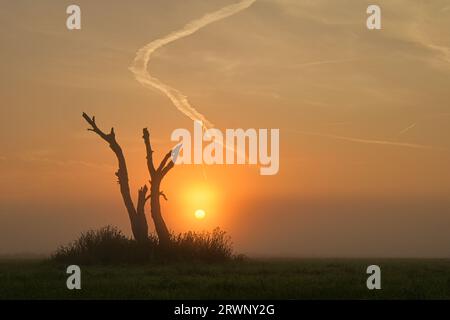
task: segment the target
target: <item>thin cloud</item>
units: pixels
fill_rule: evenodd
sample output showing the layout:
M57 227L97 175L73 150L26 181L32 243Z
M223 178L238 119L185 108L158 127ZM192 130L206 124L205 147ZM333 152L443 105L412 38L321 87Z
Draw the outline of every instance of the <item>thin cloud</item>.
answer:
M115 168L112 165L96 163L89 162L76 160L62 160L45 157L29 157L23 160L30 162L38 162L52 164L58 166L80 166L99 169L111 169Z
M295 68L302 68L306 67L322 65L331 64L337 64L349 62L353 62L357 60L359 60L355 58L346 58L348 59L343 59L327 60L323 60L315 61L299 64L292 66Z
M400 131L399 134L400 135L404 134L410 130L416 127L417 124L416 123L412 123L412 124L405 128Z
M446 47L447 46L437 45L435 44L430 42L422 41L421 44L430 50L433 51L440 60L447 63L450 63L450 48Z
M432 146L419 144L411 143L398 142L386 140L375 140L358 138L343 136L329 134L325 134L312 132L296 131L301 134L330 138L332 139L345 141L357 143L369 144L384 145L401 147L419 149L435 149Z

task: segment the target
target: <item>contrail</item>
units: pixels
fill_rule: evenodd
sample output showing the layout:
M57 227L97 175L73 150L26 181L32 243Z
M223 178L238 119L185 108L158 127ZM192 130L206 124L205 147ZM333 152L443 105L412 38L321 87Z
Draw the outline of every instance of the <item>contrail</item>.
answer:
M417 124L416 123L412 123L412 124L400 131L398 135L401 135L407 132L415 127L416 127Z
M419 149L434 149L434 147L428 145L424 145L411 143L407 143L391 141L381 140L376 140L356 138L329 134L325 134L310 132L299 131L295 130L295 132L302 134L314 136L324 137L338 140L342 140L351 142L369 144L387 145Z
M186 96L176 89L162 82L157 78L150 75L148 71L148 64L152 54L158 49L168 44L177 40L191 35L202 28L212 23L223 19L233 15L251 6L257 0L243 0L238 3L226 6L216 11L206 14L202 17L192 21L185 25L182 29L173 32L162 38L152 41L137 51L136 56L133 63L129 69L135 76L136 80L146 87L151 88L156 88L165 94L172 102L176 108L191 119L201 121L206 129L214 126L209 121L191 105Z
M359 60L355 58L348 58L346 59L326 60L324 60L309 62L304 63L295 65L292 67L297 68L302 68L312 66L322 65L329 64L336 64L348 62L353 62Z

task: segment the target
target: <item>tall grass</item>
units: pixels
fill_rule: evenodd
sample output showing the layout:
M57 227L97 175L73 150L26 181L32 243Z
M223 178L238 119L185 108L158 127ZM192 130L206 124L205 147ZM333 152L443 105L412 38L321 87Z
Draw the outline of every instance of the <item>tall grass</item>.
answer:
M198 233L190 231L185 233L175 235L171 234L171 242L169 247L160 247L156 235L150 234L146 243L139 243L127 237L119 230L115 227L107 226L97 230L92 230L81 234L79 238L65 246L60 247L51 255L51 260L58 262L80 264L103 264L126 263L134 263L182 261L219 262L229 260L233 258L233 253L232 244L229 236L223 231L217 228L210 232L204 232Z

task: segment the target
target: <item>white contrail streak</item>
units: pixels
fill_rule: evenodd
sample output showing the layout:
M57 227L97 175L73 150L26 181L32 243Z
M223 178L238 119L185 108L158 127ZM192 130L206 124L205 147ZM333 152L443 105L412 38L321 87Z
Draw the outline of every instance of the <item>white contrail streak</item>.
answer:
M408 148L423 149L433 149L434 147L426 145L417 144L382 140L376 140L356 138L329 134L325 134L310 132L298 131L294 131L301 134L323 137L334 139L358 143L371 144L386 145L404 147Z
M353 62L357 60L359 60L355 58L350 58L346 59L328 60L313 61L295 65L292 67L297 68L301 68L313 66L331 64L337 64L349 62Z
M401 135L407 132L415 127L416 127L417 124L416 123L412 123L412 124L405 128L399 132L399 135Z
M136 80L146 87L151 88L156 88L165 94L172 102L176 108L191 119L201 121L206 129L214 125L210 122L189 103L187 97L178 90L162 82L157 78L150 75L148 71L148 64L152 54L158 49L174 41L191 35L202 28L212 23L223 19L233 15L251 6L257 0L243 0L238 3L226 6L216 11L206 14L202 17L192 21L185 25L182 29L173 32L162 38L152 41L137 51L136 56L133 63L129 69L135 76Z

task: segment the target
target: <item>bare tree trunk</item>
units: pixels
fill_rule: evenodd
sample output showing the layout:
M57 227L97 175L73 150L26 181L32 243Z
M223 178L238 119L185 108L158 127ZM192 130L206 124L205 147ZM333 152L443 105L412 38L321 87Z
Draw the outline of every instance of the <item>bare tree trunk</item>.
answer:
M167 162L171 156L171 152L168 153L161 162L158 168L156 170L153 164L153 151L151 147L149 133L147 128L143 128L143 137L146 148L147 156L147 164L151 180L150 179L151 187L150 195L151 201L151 214L159 240L161 245L165 246L170 243L170 234L161 213L160 200L160 196L162 196L167 200L166 196L160 190L161 181L167 173L174 165L172 161Z
M148 240L148 225L145 213L145 204L150 198L151 210L151 214L159 241L162 246L167 246L170 242L170 234L161 213L160 200L160 195L167 200L163 192L160 191L161 182L165 175L173 168L174 164L169 158L171 157L171 151L165 155L158 168L155 168L153 162L153 152L150 142L150 136L147 128L143 128L143 137L146 148L147 158L147 164L151 180L150 195L146 196L149 188L145 185L138 190L138 194L137 207L134 206L130 193L126 163L122 150L115 138L114 128L111 128L110 134L106 134L98 128L95 121L95 117L90 118L85 112L82 117L92 126L88 130L94 132L107 142L112 150L115 154L118 161L118 165L119 169L116 173L122 197L130 219L131 227L135 240L139 242L144 242Z
M130 193L127 168L125 158L121 148L115 138L114 128L111 128L110 134L106 134L98 128L95 121L95 117L90 118L86 113L83 113L83 118L92 126L88 130L94 132L107 142L114 153L118 161L118 170L116 174L120 188L121 195L129 216L133 235L136 241L143 242L148 239L148 226L144 211L144 207L146 199L146 194L148 190L147 185L141 188L138 193L138 205L135 209Z
M147 200L147 194L148 188L145 184L138 192L138 200L136 209L135 224L136 233L139 237L139 240L135 235L135 239L140 242L148 240L148 225L145 213L145 204Z

